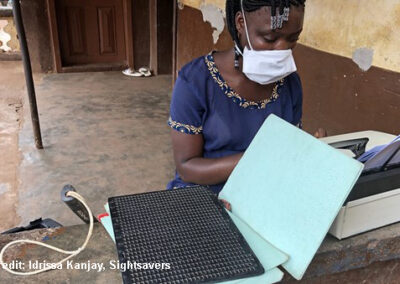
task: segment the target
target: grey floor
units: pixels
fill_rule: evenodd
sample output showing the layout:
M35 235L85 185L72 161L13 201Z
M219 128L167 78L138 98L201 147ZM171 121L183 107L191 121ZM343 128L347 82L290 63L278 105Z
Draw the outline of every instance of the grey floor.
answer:
M24 121L19 132L20 163L17 171L18 183L15 225L24 224L38 217L52 218L64 225L71 225L81 222L60 200L60 192L64 184L72 184L87 200L95 214L104 212L103 206L111 196L143 192L164 189L169 179L173 176L174 168L167 122L171 89L171 76L161 76L146 78L135 78L127 77L118 72L95 72L85 73L52 74L43 76L36 86L44 146L45 150L37 150L34 145L29 108L26 99L24 105Z

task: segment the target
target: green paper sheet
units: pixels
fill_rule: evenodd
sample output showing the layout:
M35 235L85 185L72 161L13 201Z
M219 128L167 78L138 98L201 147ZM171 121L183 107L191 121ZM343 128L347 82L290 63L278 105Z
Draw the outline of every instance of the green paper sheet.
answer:
M101 222L105 229L112 239L115 244L115 239L113 227L112 220L110 214L109 206L107 202L104 206L104 207L106 211L109 215L110 216L106 216L101 219Z
M301 279L350 191L361 173L363 165L355 160L348 157L301 130L274 115L270 115L264 123L229 178L219 197L231 203L233 215L238 217L262 237L274 246L288 255L290 259L282 265L295 279Z
M273 246L267 241L263 239L260 235L255 232L245 223L236 216L231 213L232 212L227 211L236 226L242 234L264 268L265 272L261 275L253 277L224 282L222 283L233 284L256 284L261 283L266 284L270 284L278 282L282 280L284 273L276 267L282 264L288 260L288 256Z

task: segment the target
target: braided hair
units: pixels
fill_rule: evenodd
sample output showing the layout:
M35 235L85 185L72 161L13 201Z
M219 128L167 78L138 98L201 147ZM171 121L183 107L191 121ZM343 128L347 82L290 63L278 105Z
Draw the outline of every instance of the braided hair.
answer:
M252 12L266 6L271 7L271 20L276 20L276 16L277 8L279 8L279 17L286 21L288 20L288 13L290 5L299 6L304 6L306 0L243 0L243 10L247 12ZM241 0L226 0L226 18L228 30L232 38L239 48L241 48L240 42L238 36L238 32L236 28L235 19L237 12L241 11ZM278 27L282 27L282 21ZM272 26L276 26L275 22Z

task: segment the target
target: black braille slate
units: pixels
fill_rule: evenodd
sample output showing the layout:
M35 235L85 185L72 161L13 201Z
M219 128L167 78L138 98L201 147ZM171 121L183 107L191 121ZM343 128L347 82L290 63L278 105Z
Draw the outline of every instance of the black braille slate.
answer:
M263 273L264 269L229 216L225 211L222 204L214 193L204 187L193 187L166 191L161 191L109 198L109 205L120 263L170 263L170 269L154 269L150 270L138 269L130 269L122 272L124 283L210 283L236 279L258 275Z

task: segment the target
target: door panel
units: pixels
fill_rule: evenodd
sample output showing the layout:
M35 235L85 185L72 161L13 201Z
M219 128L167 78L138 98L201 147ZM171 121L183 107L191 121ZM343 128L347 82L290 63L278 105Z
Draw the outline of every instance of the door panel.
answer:
M85 31L85 20L84 9L81 7L67 7L65 13L66 11L66 24L68 41L70 54L75 56L80 55L87 55L87 49Z
M126 59L123 5L122 0L55 0L61 53L63 66L77 65L99 63L123 63Z
M98 8L98 15L100 43L100 54L104 55L105 54L115 54L116 50L116 45L115 38L116 40L115 19L115 11L114 7Z

